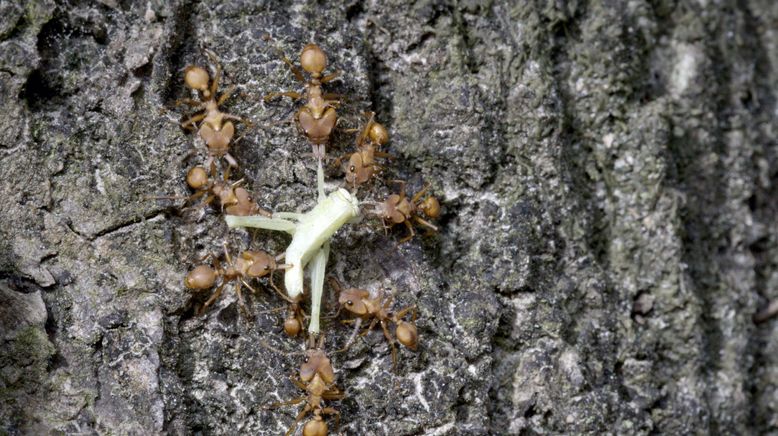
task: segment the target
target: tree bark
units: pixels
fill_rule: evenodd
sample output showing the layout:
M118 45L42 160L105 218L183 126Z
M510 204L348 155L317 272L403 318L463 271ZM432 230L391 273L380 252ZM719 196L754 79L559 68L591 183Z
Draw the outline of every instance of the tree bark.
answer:
M186 194L185 171L205 156L195 137L177 126L186 112L174 100L189 96L182 81L185 65L207 65L201 47L215 51L224 65L224 86L238 86L224 109L256 122L233 147L243 177L261 207L281 211L307 211L315 202L315 172L309 146L290 121L298 103L262 101L265 93L300 89L277 50L295 60L305 43L317 42L344 77L326 88L344 96L331 156L353 152L353 133L369 109L390 131L388 179L407 179L409 193L429 184L444 206L438 233L395 246L403 232L385 233L374 220L348 226L333 239L328 271L349 286L395 292L395 307L418 306L419 351L400 350L399 368L393 373L389 348L380 331L372 332L345 352L331 354L345 400L332 403L341 413L341 433L371 434L669 433L754 434L778 431L778 322L753 316L778 298L778 3L770 0L605 0L328 2L32 0L0 3L0 195L0 424L6 433L217 434L280 434L288 429L300 407L265 408L302 394L287 378L299 367L302 341L285 338L280 328L282 301L270 291L247 297L253 321L241 316L230 288L203 317L194 313L204 297L185 290L182 277L208 253L219 253L225 240L233 252L250 248L282 253L290 238L270 232L228 231L218 209L180 210L181 202L149 201L144 196ZM352 331L334 319L326 322L328 350L341 347ZM396 187L378 182L360 198L375 201ZM330 190L343 181L337 169L329 168ZM337 300L330 292L325 307L334 313ZM262 341L291 354L269 351Z

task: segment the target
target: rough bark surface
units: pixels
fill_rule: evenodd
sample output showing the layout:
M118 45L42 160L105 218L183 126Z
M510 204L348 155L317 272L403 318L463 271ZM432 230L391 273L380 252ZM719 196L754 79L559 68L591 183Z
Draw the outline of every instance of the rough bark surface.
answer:
M287 101L264 104L263 94L297 87L274 47L293 57L309 41L320 43L344 78L329 88L348 97L340 111L343 127L357 126L361 111L372 109L391 132L392 177L407 178L413 191L428 181L444 203L440 234L394 247L394 236L364 225L346 227L334 240L329 270L349 284L374 289L390 285L399 305L417 304L421 342L418 353L401 350L399 371L392 372L387 344L377 331L333 359L346 399L337 404L344 434L669 433L753 434L778 431L778 320L755 325L750 317L778 295L778 3L771 0L609 0L317 2L235 1L10 1L0 1L0 212L0 433L137 434L281 434L289 427L299 408L265 409L268 404L297 397L300 392L287 378L299 364L299 356L278 354L259 346L261 339L290 352L303 347L279 332L281 300L268 291L248 298L254 321L240 317L235 295L229 290L204 317L194 315L195 303L204 299L183 289L182 277L205 253L218 252L226 239L235 250L253 247L280 253L289 241L283 234L228 232L219 213L185 214L170 203L143 200L143 195L187 195L183 179L186 169L203 156L181 161L196 143L176 125L182 114L172 103L185 95L181 70L190 63L205 64L200 46L212 48L224 62L226 85L236 84L239 92L225 107L258 123L234 148L242 173L261 205L276 210L307 210L315 201L311 150L288 120L295 106ZM327 340L333 348L343 344L351 329L331 321ZM334 154L348 151L353 140L346 132L335 137Z

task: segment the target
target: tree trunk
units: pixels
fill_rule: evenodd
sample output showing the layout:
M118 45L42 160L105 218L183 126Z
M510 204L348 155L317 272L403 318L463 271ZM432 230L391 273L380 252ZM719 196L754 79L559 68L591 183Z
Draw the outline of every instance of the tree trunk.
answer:
M183 201L149 201L145 196L190 195L183 180L187 169L205 159L196 137L178 127L187 112L174 101L189 96L182 79L185 65L207 65L201 47L215 51L224 66L223 88L238 87L223 109L256 122L232 147L243 178L261 206L276 211L307 211L315 202L315 168L309 145L290 120L300 103L262 100L267 93L302 89L279 56L279 50L296 62L304 43L317 42L343 78L324 87L342 95L339 129L328 152L335 157L354 151L352 132L370 109L390 131L386 180L358 193L361 200L377 201L396 188L389 179L408 180L408 193L429 185L444 207L437 235L421 235L397 247L405 233L395 228L387 236L375 219L346 227L333 238L328 272L350 286L394 292L394 307L418 306L419 351L399 350L399 367L393 372L390 349L379 328L338 354L352 330L337 320L325 319L326 341L345 400L330 403L341 412L340 432L357 435L575 433L753 434L778 431L778 322L753 322L752 316L778 297L778 3L771 0L610 0L313 2L76 0L0 2L0 158L2 201L0 205L0 422L6 433L215 434L279 434L287 430L302 406L267 409L268 405L303 395L287 378L300 366L302 341L286 338L280 329L283 301L259 283L259 294L246 296L251 319L241 315L232 287L202 317L195 311L207 296L185 290L182 277L206 254L253 248L282 253L290 239L279 233L228 231L218 207L179 209ZM343 182L341 173L331 164L328 190ZM328 290L324 311L335 312L337 298Z

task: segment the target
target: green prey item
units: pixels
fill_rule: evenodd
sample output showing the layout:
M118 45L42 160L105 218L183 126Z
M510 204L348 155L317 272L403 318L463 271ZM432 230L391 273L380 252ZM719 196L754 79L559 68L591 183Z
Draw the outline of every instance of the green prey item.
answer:
M271 218L260 216L250 216L246 217L227 215L225 219L229 227L249 227L288 232L293 238L285 253L284 263L291 265L286 271L284 281L287 294L292 299L303 293L303 272L308 263L312 262L311 281L311 320L309 324L309 333L315 335L319 334L319 319L326 265L329 253L329 240L341 227L359 216L359 200L346 190L341 188L325 197L323 186L324 179L320 161L317 176L319 196L319 202L312 210L304 214L278 213Z

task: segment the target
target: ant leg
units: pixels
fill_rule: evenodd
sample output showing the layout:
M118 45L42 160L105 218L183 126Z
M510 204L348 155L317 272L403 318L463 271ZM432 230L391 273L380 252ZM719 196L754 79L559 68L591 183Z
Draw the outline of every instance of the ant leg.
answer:
M287 308L282 306L283 307L279 307L272 309L270 309L262 311L257 312L257 314L263 314L279 312L284 310Z
M254 124L250 119L243 117L227 113L223 113L223 119L225 119L237 121L242 123L249 129L254 127ZM233 142L237 142L238 139L242 138L242 136L238 138Z
M364 331L359 334L359 336L364 336L370 332L374 327L378 321L375 317Z
M214 98L218 89L218 86L221 79L222 72L222 68L220 63L214 52L205 48L205 52L212 64L214 64L215 72L214 77L211 83L210 92L211 98Z
M203 262L209 258L213 256L215 257L213 253L208 253L203 256L197 259L199 263L200 262Z
M398 180L396 179L394 180L389 181L396 184L397 184L401 186L401 191L399 195L401 198L405 196L405 192L406 182L402 180Z
M268 409L273 408L277 408L286 406L299 404L307 399L307 397L303 396L304 397L299 397L288 401L282 402L277 402L266 406L264 407Z
M322 93L322 98L329 104L334 105L338 105L342 102L347 100L347 99L344 95L336 93L324 93L323 95Z
M339 411L333 408L329 407L326 407L321 409L321 414L335 415L336 424L335 431L336 432L338 432L340 423L340 415L341 415Z
M351 155L352 154L345 154L335 159L334 158L334 162L331 165L331 167L335 167L336 168L340 167L344 159L348 157L349 159Z
M382 223L383 228L385 236L388 236L388 231L390 227L386 225L386 220L383 220Z
M294 65L290 59L285 56L285 55L280 49L276 48L279 56L283 61L289 67L293 74L296 79L297 80L302 83L305 83L306 81L302 72Z
M327 83L334 80L339 77L342 73L343 72L339 70L332 73L321 78L320 81L322 84Z
M270 285L280 297L286 301L291 304L295 303L295 301L293 300L287 295L280 290L272 281L272 274L271 276Z
M417 216L414 216L413 218L415 222L435 232L439 231L438 227L423 219Z
M143 199L146 200L177 200L184 199L188 202L198 198L203 195L207 191L199 191L192 195L188 196L144 196Z
M175 101L175 107L178 107L182 105L187 105L192 106L198 109L199 110L201 110L205 108L205 104L203 102L190 98L183 98Z
M333 276L329 276L328 278L330 285L336 293L340 294L342 291L342 287L338 279Z
M227 162L228 163L228 167L233 167L238 168L239 165L238 164L234 157L232 157L230 153L226 153L224 156L224 158Z
M303 95L297 92L293 92L275 92L265 95L264 100L265 102L269 102L271 100L277 97L287 97L291 98L295 100L302 99Z
M200 315L202 315L220 296L225 285L225 283L222 283L216 290L209 299L205 302L200 310Z
M380 323L385 337L389 343L391 348L393 367L396 371L397 367L397 352L396 347L394 343L394 339L389 332L386 326L386 323L383 319Z
M216 199L216 196L212 194L206 197L201 204L201 206L203 209L205 208Z
M383 306L384 309L386 309L390 308L393 301L393 296L389 295L391 296L387 297ZM380 294L383 295L383 293Z
M415 235L415 231L413 228L412 224L407 220L404 221L404 222L410 233L410 234L399 241L397 245L401 245L406 242L407 242L412 239Z
M305 390L307 386L301 381L292 376L291 378L290 376L290 381L297 387L303 390Z
M240 282L256 295L257 294L259 293L256 289L249 285L245 280L241 279Z
M236 85L232 85L218 98L217 103L216 101L217 106L221 106L223 104L231 97L234 92L236 88ZM214 94L211 95L215 95L215 91L214 89ZM216 81L213 82L216 83Z
M228 264L232 264L232 260L230 255L227 249L227 243L225 242L223 242L223 251L225 255L225 259L226 259Z
M362 318L356 318L355 323L355 325L352 333L344 346L344 347L339 350L336 351L339 352L343 352L347 351L349 347L353 344L353 342L356 338L360 327L362 322ZM355 320L351 320L349 321L353 321Z
M241 313L248 318L249 318L249 314L247 309L242 295L241 285L241 281L238 281L235 285L235 290L238 298L238 302Z
M197 115L191 117L187 120L181 123L180 126L184 129L188 130L191 129L195 129L194 124L202 120L206 117L205 113Z
M285 436L290 436L293 434L297 427L300 421L310 412L312 408L308 403L303 409L297 416L294 422L290 427Z
M412 318L412 322L416 320L416 307L415 305L404 308L397 312L393 318L395 319L395 322L400 320L403 317L411 310L413 314Z
M425 194L430 186L428 183L424 188L417 193L412 197L411 203L416 204L419 199Z

